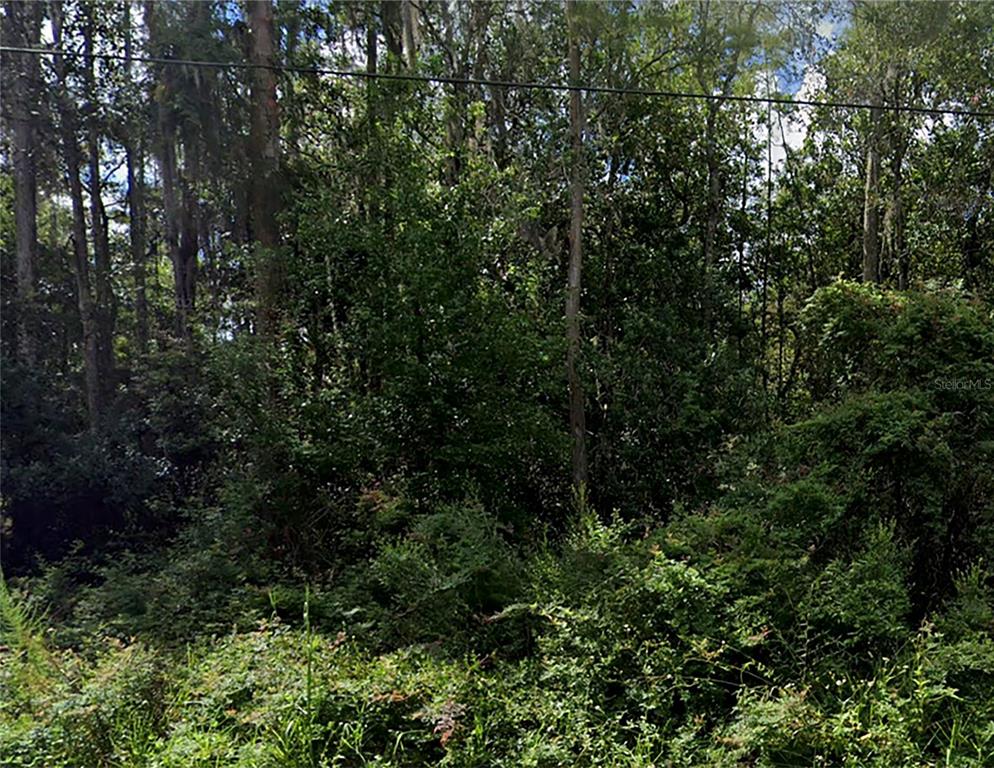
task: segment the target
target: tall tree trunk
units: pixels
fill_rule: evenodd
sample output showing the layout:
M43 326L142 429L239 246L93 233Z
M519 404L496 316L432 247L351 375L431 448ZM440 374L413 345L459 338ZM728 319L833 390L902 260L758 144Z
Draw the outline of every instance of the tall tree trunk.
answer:
M443 178L447 186L454 187L458 182L462 167L464 134L463 125L468 100L466 96L466 84L456 82L452 84L452 96L445 103L445 160ZM449 62L451 74L457 78L465 78L467 74L455 41L457 21L453 13L454 9L444 2L440 9L444 27L444 47Z
M180 235L180 207L178 197L178 175L176 153L176 132L172 116L167 105L160 103L160 168L162 183L164 218L164 237L173 271L174 282L175 330L176 337L189 344L192 338L190 325L189 308L184 298L186 282L185 255L181 252Z
M174 335L190 349L193 343L192 322L196 268L197 245L196 226L189 224L194 215L192 190L180 171L177 158L178 130L176 115L170 101L171 84L165 69L158 69L159 89L163 92L156 105L159 128L159 160L162 188L164 220L164 238L173 273L175 316ZM158 10L153 0L146 0L145 15L151 49L155 52L159 41L159 27ZM186 166L196 166L189 156L192 152L186 151L184 158Z
M115 319L114 298L111 277L111 261L106 212L102 198L102 183L100 163L100 133L93 52L94 40L93 6L87 3L84 30L84 49L87 65L86 72L88 111L87 117L90 218L94 255L95 310L98 349L102 386L109 387L112 383L114 364L113 342Z
M569 39L568 51L570 82L574 89L570 93L571 176L570 185L570 242L566 312L567 334L567 371L569 394L569 409L572 444L571 456L573 487L582 494L588 480L586 442L586 428L584 394L578 370L581 340L580 324L583 200L584 189L583 166L583 139L584 119L581 93L578 88L580 81L580 54L576 21L576 0L565 0Z
M60 84L58 99L59 122L72 209L73 270L77 289L77 298L82 330L83 364L88 415L91 429L99 430L102 404L101 391L101 377L99 364L98 334L89 277L89 258L87 250L85 213L82 185L79 174L81 155L77 141L77 124L74 106L70 99L64 62L62 55L55 55L54 61ZM54 3L53 8L52 28L56 51L62 48L62 12L60 4Z
M899 143L894 149L891 159L891 186L888 203L883 217L883 259L886 264L896 267L899 290L907 290L909 275L909 267L904 245L903 220L903 169L904 148Z
M875 95L872 102L874 106L871 111L871 131L868 139L864 198L862 280L867 283L879 281L879 197L880 155L880 135L881 113L879 95Z
M261 247L258 286L259 314L259 329L262 335L270 336L274 333L282 281L282 273L276 252L280 241L277 220L280 196L279 177L279 124L276 75L272 68L275 63L273 8L271 0L249 0L247 8L251 37L250 58L254 68L252 72L252 113L250 138L253 162L252 174L251 213L254 238Z
M139 352L144 355L148 349L148 308L146 286L144 196L144 159L139 132L141 128L137 121L132 121L126 130L125 145L127 176L127 195L129 214L129 232L132 267L135 290L136 340ZM125 13L125 54L127 61L126 65L129 83L132 70L132 37L129 11Z
M366 72L370 74L377 74L377 55L378 39L376 18L371 6L367 6L366 10L367 14L366 23ZM373 81L371 77L368 84L372 84Z
M769 367L765 360L769 349L768 313L769 291L769 265L772 252L772 104L767 102L766 171L765 232L761 269L761 318L760 323L762 359L761 372L763 391L763 401L764 419L768 419L769 397Z
M403 16L401 6L401 0L382 0L380 12L385 40L388 52L398 59L403 60L404 45L403 38Z
M183 179L181 174L182 204L180 208L179 225L178 264L175 270L175 285L178 305L181 309L186 325L184 337L188 344L192 342L192 319L196 304L197 257L200 245L200 234L198 216L198 206L192 185Z
M720 102L712 99L708 104L705 128L705 150L708 179L706 212L702 250L702 256L705 270L710 270L714 260L715 245L721 212L723 194L717 143L717 118Z
M420 15L418 7L412 0L401 0L401 11L403 35L403 45L405 62L408 68L412 69L416 66L418 49L420 44Z
M12 70L10 97L11 148L14 181L15 221L16 286L19 317L17 332L17 347L19 356L28 365L34 364L37 353L35 296L36 292L37 229L37 151L35 119L33 115L33 102L38 96L38 57L26 54L10 54L16 63ZM16 0L7 2L7 18L13 46L37 47L40 36L40 16L41 4Z
M725 204L725 184L720 159L719 133L718 118L725 99L732 95L742 53L742 46L736 45L724 69L719 73L720 97L708 101L705 122L705 154L708 182L702 246L702 260L705 271L710 270L716 258L716 247L717 237ZM711 93L715 86L705 71L705 59L703 54L698 60L696 76L702 91ZM702 3L701 16L702 38L701 43L702 51L707 49L706 43L709 29L710 1ZM748 19L739 19L739 23L751 29L762 4L743 4L739 8L749 8Z
M365 65L366 72L372 76L378 73L378 23L375 3L367 3L364 7L366 28ZM378 220L380 216L380 197L379 192L382 187L382 176L380 162L371 163L372 173L371 184L368 179L361 197L365 219L369 222ZM375 78L371 77L366 80L366 130L367 152L371 152L377 145L378 118L380 111L377 96L378 91Z
M745 279L745 258L747 234L746 226L740 229L737 245L737 320L742 321L743 310ZM749 150L748 143L744 141L742 145L743 159L741 181L741 195L739 209L739 213L743 222L748 221L749 166ZM738 335L738 342L739 351L741 351L742 336Z
M901 113L893 113L890 122L890 145L891 149L890 166L891 173L889 194L883 220L882 261L890 268L896 268L899 290L906 290L908 285L908 264L904 246L903 217L903 162L907 147L904 123ZM892 92L896 103L901 100L901 74L893 63L888 65L887 78L888 89Z

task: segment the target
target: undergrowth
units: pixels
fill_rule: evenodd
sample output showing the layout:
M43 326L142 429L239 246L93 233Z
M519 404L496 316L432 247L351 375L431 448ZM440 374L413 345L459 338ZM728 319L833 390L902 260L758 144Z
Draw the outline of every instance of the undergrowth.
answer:
M903 637L890 625L905 608L899 556L889 543L893 528L878 529L874 555L856 554L844 568L837 559L816 570L803 559L763 576L762 556L757 557L753 587L735 582L724 562L731 554L708 549L701 533L690 558L685 519L646 538L619 521L605 525L589 517L579 523L563 548L538 550L521 561L516 600L495 613L468 614L461 605L448 606L445 588L419 604L439 622L465 622L460 653L442 634L430 642L376 643L349 608L311 623L312 591L304 585L300 615L284 621L274 593L269 614L253 625L181 647L154 649L141 640L107 637L78 650L57 650L5 585L2 595L4 657L0 669L0 734L5 766L420 766L686 765L691 766L987 766L994 760L994 613L989 574L978 566L960 574L950 604Z
M991 474L993 391L924 387L924 372L994 376L994 339L989 320L966 305L942 297L890 303L869 288L842 285L818 294L803 316L814 371L804 374L818 402L797 402L791 421L730 445L715 461L720 498L676 507L665 523L649 526L637 510L599 516L590 504L578 504L566 530L527 537L478 501L415 501L382 486L334 519L354 525L341 564L309 571L271 556L242 476L215 505L195 508L170 542L101 558L76 553L0 590L0 758L3 768L425 766L839 766L984 768L994 764L994 484ZM938 334L952 339L941 347L917 342Z

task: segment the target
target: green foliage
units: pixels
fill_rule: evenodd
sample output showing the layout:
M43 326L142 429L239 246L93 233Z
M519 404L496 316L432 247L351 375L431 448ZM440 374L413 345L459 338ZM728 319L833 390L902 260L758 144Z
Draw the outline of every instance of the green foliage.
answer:
M8 691L0 717L0 739L14 766L42 758L45 765L199 765L530 765L665 764L698 765L984 765L994 754L994 736L989 727L994 690L994 645L989 620L994 597L981 571L973 569L959 581L959 596L939 618L916 632L907 622L901 552L893 546L893 529L876 528L847 566L836 560L798 573L807 604L778 618L769 609L765 625L746 637L748 593L764 599L771 610L782 598L746 584L748 567L736 575L719 558L701 557L697 563L667 553L687 530L679 526L648 539L633 536L631 526L586 520L561 551L543 550L530 557L520 583L525 602L505 606L495 624L529 614L535 649L521 658L451 657L429 643L373 654L347 629L336 634L312 630L310 590L303 591L303 623L295 630L277 619L262 620L255 628L196 643L186 651L157 651L113 641L84 658L68 652L29 689L8 687L24 657L5 657L0 678ZM487 537L469 525L445 530L451 542L440 550L465 559ZM441 624L438 604L420 602L421 634L454 631L458 605ZM446 511L419 529L425 537L440 520L480 514ZM469 600L474 593L464 585L443 590L448 600ZM687 540L695 551L707 552L708 541ZM401 619L398 626L416 627L415 619ZM382 562L397 565L394 551Z
M108 527L119 527L141 510L143 503L152 495L156 470L154 462L131 447L133 436L126 426L99 436L80 430L66 399L46 386L41 372L4 361L2 412L5 433L0 453L3 475L3 551L12 566L24 568L26 559L34 553L54 558L64 555L71 541L89 535L104 536Z
M377 611L378 636L391 646L439 640L454 648L462 648L475 637L492 647L499 641L514 641L500 632L504 626L489 627L492 615L517 599L522 589L523 567L518 555L504 538L510 531L501 528L496 520L476 504L449 507L421 518L400 538L385 544L370 563L363 595L367 599L356 607L362 612Z
M804 365L808 372L810 394L815 401L836 399L841 395L858 391L912 389L932 392L945 405L962 398L988 402L992 387L981 384L994 373L994 335L989 308L978 302L967 300L954 292L908 293L881 290L877 287L841 281L814 294L802 313Z
M844 645L861 646L901 642L907 631L907 617L911 609L907 586L907 555L894 541L895 533L892 527L881 527L867 535L863 551L856 553L850 562L834 559L813 582L805 601L797 607L812 633L823 632Z
M171 645L229 631L234 627L249 627L272 610L266 589L278 571L262 557L264 548L253 522L233 509L223 512L211 508L195 510L169 546L146 545L144 549L123 550L101 560L78 553L47 567L31 581L34 594L63 618L56 635L61 644L86 650L100 638L111 637L123 642L140 635L152 644Z
M925 388L919 381L930 369L961 377L985 372L991 320L975 305L949 296L901 295L845 284L816 293L806 310L800 349L812 362L809 398L795 421L725 445L712 471L721 488L654 529L627 512L602 521L587 502L561 536L535 537L536 528L517 530L483 502L437 502L421 478L349 487L363 477L353 443L330 438L355 434L329 400L310 402L291 418L275 419L260 410L245 424L220 429L255 459L209 492L218 504L194 507L167 546L131 547L102 562L81 550L25 583L20 597L0 592L7 651L0 660L0 742L12 765L234 766L413 765L491 766L632 765L988 765L994 757L994 593L984 556L991 551L988 398L985 388ZM311 547L333 543L336 568L295 571L271 557L287 543L311 538ZM245 372L223 403L234 412L252 413L256 349L244 349L231 360ZM292 521L305 527L284 538L278 525ZM921 339L941 336L944 352ZM278 434L279 452L261 453Z
M572 26L557 3L274 3L278 110L257 67L190 66L184 58L239 64L265 40L240 3L66 3L9 5L4 36L23 5L69 49L114 57L71 56L26 78L22 55L5 53L4 86L12 92L0 171L1 557L14 586L0 580L0 764L49 768L423 766L960 766L994 766L994 354L991 120L977 116L805 107L804 143L775 139L792 108L733 100L802 82L829 100L990 110L992 16L986 3L854 5L839 12L823 3L580 3ZM579 369L586 415L589 483L571 489L563 311L567 250L583 247ZM464 81L561 82L567 32L578 35L585 129L577 152L558 91ZM880 284L856 283L863 219L879 212ZM582 243L567 237L571 166L582 171ZM29 187L38 187L37 236L17 244L13 230ZM260 248L260 197L278 206L278 248ZM76 177L84 184L83 243L63 185ZM317 71L362 69L415 78L338 78ZM866 179L868 151L880 151L880 179ZM28 136L34 169L20 163L19 137ZM711 93L711 100L660 98L671 91ZM121 61L125 42L147 65ZM14 251L28 243L36 253L26 266Z

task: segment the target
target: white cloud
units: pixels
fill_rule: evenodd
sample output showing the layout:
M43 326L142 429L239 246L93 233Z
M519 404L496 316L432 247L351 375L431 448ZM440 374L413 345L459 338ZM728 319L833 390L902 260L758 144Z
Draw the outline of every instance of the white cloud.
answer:
M780 170L786 158L787 150L796 151L803 145L811 119L811 107L797 107L792 114L783 114L782 119L778 120L777 105L774 105L772 112L772 125L771 148L772 163L775 170ZM822 90L825 84L823 75L814 68L810 68L806 71L800 87L792 98L800 100L815 99ZM766 143L766 125L758 125L757 138Z

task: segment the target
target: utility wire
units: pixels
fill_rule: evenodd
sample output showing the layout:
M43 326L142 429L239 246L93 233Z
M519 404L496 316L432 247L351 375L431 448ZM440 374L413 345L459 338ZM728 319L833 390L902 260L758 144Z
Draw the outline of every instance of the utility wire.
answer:
M575 85L543 82L513 81L433 75L373 72L322 67L301 67L244 62L228 62L102 53L85 54L79 52L11 46L0 46L0 52L47 56L71 56L160 65L189 66L217 69L239 69L243 70L264 69L280 72L319 75L343 78L482 86L524 90L540 90L558 92L576 91L617 95L630 95L651 98L663 98L754 103L807 107L823 107L839 109L879 109L890 112L989 118L994 118L994 111L950 108L934 108L911 105L875 105L859 102L800 99L766 96L730 95L584 84Z

